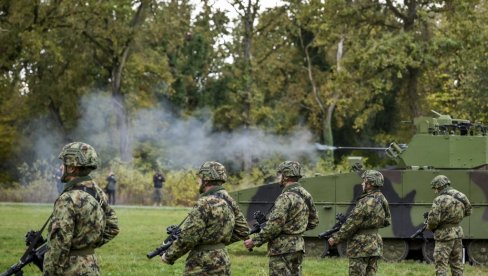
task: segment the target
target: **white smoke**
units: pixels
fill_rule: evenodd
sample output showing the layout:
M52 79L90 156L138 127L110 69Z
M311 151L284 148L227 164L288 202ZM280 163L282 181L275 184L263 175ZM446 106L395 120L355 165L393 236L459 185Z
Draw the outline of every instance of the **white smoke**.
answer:
M157 108L140 110L131 116L129 132L133 150L145 143L157 148L160 154L157 158L165 169L186 169L190 167L196 168L207 160L216 160L240 168L243 164L248 165L274 157L292 160L316 160L318 152L313 140L313 136L307 129L297 127L289 136L274 135L259 129L242 129L231 132L214 132L212 124L211 112L207 110L198 111L199 116L184 118L178 117L171 114L169 108L161 107ZM69 138L73 141L82 141L90 144L94 147L105 162L110 158L118 158L119 154L119 132L116 128L116 120L112 101L109 93L97 92L84 97L80 103L80 117L76 130L71 133ZM36 137L36 147L39 155L50 155L57 156L62 148L61 136L53 131L40 131Z

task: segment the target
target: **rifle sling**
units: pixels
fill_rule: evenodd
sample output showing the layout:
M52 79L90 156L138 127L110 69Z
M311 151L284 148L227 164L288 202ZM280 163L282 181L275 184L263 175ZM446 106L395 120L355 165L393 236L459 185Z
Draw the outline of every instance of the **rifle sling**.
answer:
M312 205L310 201L311 200L307 200L304 195L299 192L299 191L294 190L290 190L287 192L291 192L296 194L301 198L303 199L307 206L310 213L312 210Z

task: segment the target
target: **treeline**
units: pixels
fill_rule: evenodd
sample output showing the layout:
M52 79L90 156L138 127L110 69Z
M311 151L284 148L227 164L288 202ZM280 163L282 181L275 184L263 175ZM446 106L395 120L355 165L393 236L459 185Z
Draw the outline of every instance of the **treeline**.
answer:
M200 160L225 155L232 175L244 169L249 175L270 176L275 161L293 157L317 167L317 159L330 166L322 170L333 169L331 152L310 154L310 148L290 157L287 148L298 147L293 141L309 144L383 146L393 140L408 142L412 129L399 123L435 111L478 122L488 122L488 1L345 1L291 0L275 8L259 9L265 0L229 0L234 15L211 5L216 1L94 0L62 0L33 1L1 0L0 6L0 184L5 187L30 184L20 168L31 167L41 159L53 165L62 144L75 140L82 140L93 145L102 155L104 173L120 165L147 174L158 168L168 171L195 168ZM270 146L257 147L259 141L286 145L277 152L267 152ZM258 137L251 143L244 141L249 136ZM293 140L277 141L285 136ZM220 151L226 147L239 150Z

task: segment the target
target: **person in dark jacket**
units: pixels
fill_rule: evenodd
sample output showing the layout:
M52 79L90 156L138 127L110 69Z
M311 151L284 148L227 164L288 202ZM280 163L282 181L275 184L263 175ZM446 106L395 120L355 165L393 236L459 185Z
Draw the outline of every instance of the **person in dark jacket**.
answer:
M155 206L161 206L162 202L162 197L163 193L162 190L164 185L165 179L164 175L159 171L156 171L156 172L153 177L154 191L153 197L154 205Z

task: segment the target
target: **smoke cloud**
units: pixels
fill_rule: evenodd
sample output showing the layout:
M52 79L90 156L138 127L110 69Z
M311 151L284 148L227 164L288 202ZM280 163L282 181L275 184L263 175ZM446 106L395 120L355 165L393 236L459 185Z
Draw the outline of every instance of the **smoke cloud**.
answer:
M198 112L199 116L184 118L178 117L168 112L169 108L162 107L158 108L141 110L131 116L129 133L132 149L147 145L157 148L159 153L158 160L166 169L183 169L199 167L205 160L216 160L240 168L243 164L247 165L278 156L284 159L293 160L315 160L319 155L311 133L306 128L296 128L292 135L282 136L270 134L258 129L242 129L231 132L213 132L211 113L205 110ZM107 93L92 93L81 100L81 116L77 128L71 135L72 141L84 141L94 146L104 161L119 156L119 132L115 127L116 120L112 100ZM49 154L43 151L51 151L51 155L57 156L62 146L59 142L59 134L44 131L39 133L32 139L36 139L37 148L44 152L38 155Z

